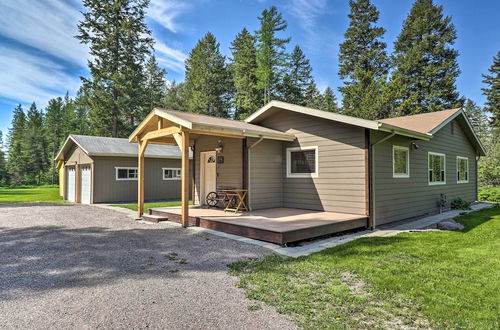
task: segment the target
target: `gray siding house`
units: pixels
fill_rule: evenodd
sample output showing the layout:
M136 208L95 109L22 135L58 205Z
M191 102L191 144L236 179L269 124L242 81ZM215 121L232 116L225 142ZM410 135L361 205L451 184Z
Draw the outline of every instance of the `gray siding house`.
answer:
M65 200L86 204L99 203L126 202L137 202L137 144L129 143L127 139L76 135L70 135L61 148L56 158L59 167L60 193ZM145 194L146 200L179 200L181 187L180 174L181 168L180 151L177 146L159 145L152 145L145 156L146 175L145 180L147 187Z

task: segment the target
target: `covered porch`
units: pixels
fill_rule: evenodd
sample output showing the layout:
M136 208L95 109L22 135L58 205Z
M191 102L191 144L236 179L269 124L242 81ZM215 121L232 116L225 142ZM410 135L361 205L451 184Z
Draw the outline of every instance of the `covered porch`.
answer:
M236 213L193 205L189 210L188 225L201 227L282 245L294 242L360 228L366 228L368 219L366 215L329 212L287 208L275 208ZM150 214L161 217L169 221L182 222L182 207L166 207L150 209Z

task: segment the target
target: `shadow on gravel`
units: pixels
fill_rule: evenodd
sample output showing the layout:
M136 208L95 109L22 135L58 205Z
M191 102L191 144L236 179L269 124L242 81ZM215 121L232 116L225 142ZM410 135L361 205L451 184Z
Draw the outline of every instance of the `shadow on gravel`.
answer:
M179 228L129 229L117 230L99 227L72 228L57 226L33 226L33 227L2 229L0 233L0 299L14 299L24 291L41 291L72 287L87 287L101 285L124 278L136 277L140 280L153 277L162 277L168 280L173 277L184 276L196 276L196 271L210 272L227 271L227 264L245 257L246 248L239 243L225 241L203 233L193 233Z

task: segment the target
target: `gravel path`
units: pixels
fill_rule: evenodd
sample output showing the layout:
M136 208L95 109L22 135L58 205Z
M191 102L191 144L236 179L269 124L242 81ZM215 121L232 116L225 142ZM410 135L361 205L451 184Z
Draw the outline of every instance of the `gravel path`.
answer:
M235 287L237 279L228 275L227 263L267 255L269 250L204 233L191 231L165 224L147 224L135 222L119 212L90 206L76 205L48 206L0 206L0 329L6 329L131 328L194 329L283 329L296 328L287 318L266 305L245 298L243 290ZM250 311L248 306L259 305L262 309Z

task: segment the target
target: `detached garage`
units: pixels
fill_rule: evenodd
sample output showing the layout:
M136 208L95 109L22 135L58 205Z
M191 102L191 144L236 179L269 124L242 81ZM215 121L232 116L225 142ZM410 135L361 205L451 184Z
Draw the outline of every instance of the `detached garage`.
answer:
M127 139L76 135L70 135L67 139L56 157L59 167L60 193L67 201L88 204L97 203L128 202L137 202L137 157L138 147L136 143L130 143ZM173 200L180 199L181 189L181 157L180 150L177 146L159 145L150 145L145 154L146 182L145 200Z

